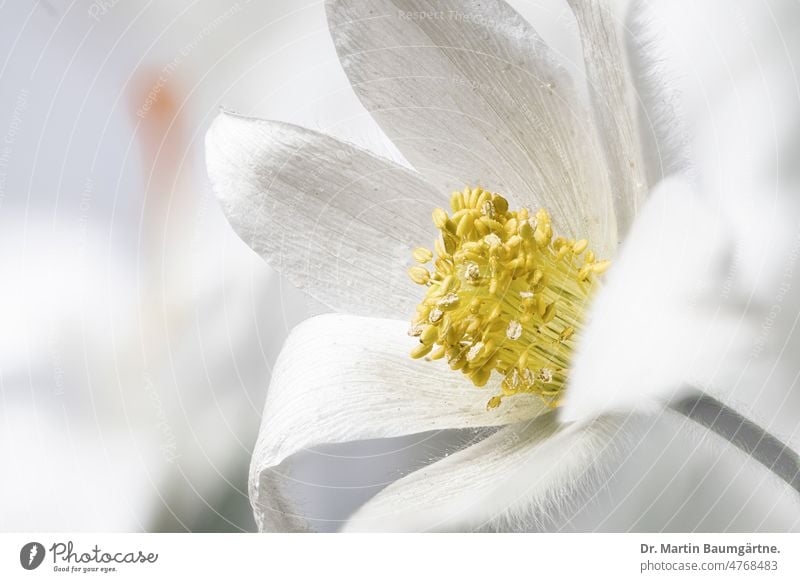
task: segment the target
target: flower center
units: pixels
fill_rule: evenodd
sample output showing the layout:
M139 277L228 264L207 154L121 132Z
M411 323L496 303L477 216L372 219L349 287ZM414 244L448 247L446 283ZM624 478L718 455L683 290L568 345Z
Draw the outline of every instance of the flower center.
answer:
M413 257L419 264L408 269L413 282L427 287L425 298L417 307L409 333L421 341L410 354L414 358L447 359L450 367L468 376L476 386L485 386L494 370L502 375L501 392L488 401L487 408L497 408L505 397L523 393L537 393L550 406L557 407L567 381L570 359L589 299L598 285L596 277L608 268L610 261L597 261L586 240L571 240L553 236L550 215L541 208L532 217L526 208L511 212L504 197L476 187L453 193L451 199L452 217L441 207L433 211L433 222L441 233L434 245L435 253L421 247L414 250Z

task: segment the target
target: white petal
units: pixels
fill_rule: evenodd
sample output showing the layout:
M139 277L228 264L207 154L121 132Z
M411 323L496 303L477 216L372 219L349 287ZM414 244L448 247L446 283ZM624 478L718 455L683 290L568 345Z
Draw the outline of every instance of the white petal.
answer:
M659 69L676 88L656 115L668 116L672 108L688 122L689 132L664 134L686 149L674 154L676 168L681 155L692 158L691 172L685 172L697 199L685 194L673 199L666 191L637 235L624 250L596 304L594 320L582 343L565 412L573 419L611 405L623 406L632 399L688 382L700 387L786 440L800 444L796 420L800 410L796 353L800 350L800 304L798 262L800 211L800 177L795 164L800 146L800 111L794 74L800 38L791 33L800 23L800 6L789 2L772 8L762 3L740 2L732 10L727 2L669 2L639 3L644 12L639 19L656 27L661 35L650 41ZM628 253L639 255L638 266L625 258Z
M771 122L765 123L766 118L783 119L785 115L795 116L798 109L795 102L785 98L797 93L794 80L799 41L795 31L800 20L800 7L793 2L771 3L742 0L710 0L703 2L688 0L648 0L635 3L628 22L632 49L630 56L637 79L637 88L643 101L647 121L655 130L664 170L668 171L697 166L698 146L696 138L705 129L735 132L744 144L755 127L775 136ZM728 118L729 125L719 123L727 114L719 110L720 103L729 100L739 100L748 79L756 80L763 86L758 108L736 118ZM748 96L738 104L743 109L750 109L750 100ZM726 138L719 134L716 146L727 146ZM788 126L780 122L777 129L788 131ZM739 158L739 162L752 161L748 158ZM741 131L743 127L752 126L746 131Z
M711 220L713 215L687 185L676 179L659 185L639 217L591 310L588 326L579 344L562 415L565 420L589 418L606 411L650 406L676 395L690 379L706 379L712 374L706 357L710 352L729 349L728 339L737 324L703 303L703 299L717 291L720 284L718 274L724 267L725 256L719 225Z
M414 246L431 246L435 237L430 215L433 208L447 201L409 170L338 140L290 124L253 119L223 113L215 120L206 138L208 172L226 215L240 237L271 265L317 300L335 310L378 316L411 316L420 293L405 273Z
M502 192L518 203L546 206L552 213L559 233L593 239L602 255L612 251L617 240L611 193L595 126L566 71L557 64L537 32L506 3L495 0L458 0L437 3L434 11L429 3L412 0L336 1L327 3L330 29L343 67L361 101L412 165L445 192L471 183Z
M559 424L552 413L530 422L508 426L475 445L415 472L389 486L354 514L345 528L350 531L428 531L471 530L492 528L511 529L549 518L548 514L569 502L571 495L579 490L603 464L593 462L599 455L611 453L609 446L614 437L624 437L623 422L618 419L607 418L568 425Z
M408 324L404 322L340 315L324 315L306 321L294 330L287 341L273 371L260 433L251 465L250 494L260 529L297 529L303 526L302 517L293 514L280 495L280 487L285 478L277 466L290 456L302 449L319 444L392 437L440 429L495 426L532 418L545 412L548 408L536 397L515 397L491 412L486 409L487 400L498 392L498 380L485 389L477 389L461 375L450 370L444 361L411 360L409 353L418 340L407 335Z
M688 69L682 70L676 65L673 44L686 30L687 25L706 26L708 20L683 17L688 6L681 7L680 28L670 30L654 8L662 3L658 0L646 2L635 2L626 22L627 28L628 59L639 104L640 136L645 143L643 153L649 183L654 184L670 173L688 170L692 165L691 124L686 106L686 95L676 78L687 73ZM697 52L691 57L694 62L701 53ZM670 6L675 7L680 3L671 1Z
M707 531L715 532L792 531L800 528L800 506L796 491L733 445L677 413L668 410L648 418L640 436L616 457L617 462L607 470L608 478L543 526L543 531L670 532Z
M792 381L777 373L772 360L758 349L760 338L768 338L762 327L771 307L739 297L732 291L738 276L733 233L714 210L684 182L674 178L662 183L653 193L593 306L588 325L578 349L561 417L565 420L588 418L609 411L652 408L693 388L706 391L755 421L768 414L766 429L775 430L784 438L796 433L797 397L793 397ZM788 407L781 415L777 408Z
M616 23L609 7L601 0L570 0L570 4L576 17L582 40L586 73L593 105L594 118L600 129L601 142L614 194L614 205L619 231L623 234L628 231L639 208L643 203L647 188L644 163L640 152L642 144L636 122L633 89Z

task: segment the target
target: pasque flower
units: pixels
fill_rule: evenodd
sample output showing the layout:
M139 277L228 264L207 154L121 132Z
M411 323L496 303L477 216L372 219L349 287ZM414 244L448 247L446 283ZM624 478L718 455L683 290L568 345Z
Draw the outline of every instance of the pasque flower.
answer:
M612 15L600 1L570 1L582 42L586 85L576 84L528 22L501 1L444 1L432 12L424 2L377 0L366 2L331 1L327 5L329 25L341 63L360 99L413 170L322 134L284 123L221 113L206 137L209 173L226 215L242 239L308 294L338 313L309 319L291 334L274 371L251 470L251 497L261 529L303 529L304 523L281 494L279 466L294 453L312 445L401 435L448 428L499 427L493 434L388 486L349 520L348 529L468 529L509 526L559 503L596 473L592 460L598 452L636 440L645 423L631 423L625 414L662 414L664 404L697 386L727 403L729 390L716 384L720 358L741 357L753 336L753 317L740 309L720 310L720 268L724 270L732 241L723 221L686 176L676 172L647 194L659 174L645 165L654 158L643 146L653 134L640 135L626 61Z

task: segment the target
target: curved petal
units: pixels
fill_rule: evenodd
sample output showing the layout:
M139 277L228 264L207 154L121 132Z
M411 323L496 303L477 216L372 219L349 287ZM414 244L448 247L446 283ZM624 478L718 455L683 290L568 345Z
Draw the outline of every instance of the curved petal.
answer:
M212 124L205 141L209 176L227 217L240 237L270 264L308 294L334 310L377 316L412 315L420 290L407 278L406 269L413 247L433 241L436 234L429 215L441 196L411 171L341 141L290 124L254 119L223 113Z
M690 73L692 67L678 68L675 62L675 40L680 38L688 26L700 26L707 28L708 18L685 18L688 5L673 1L666 3L656 0L639 0L633 2L626 21L627 31L627 53L639 105L640 136L646 144L643 151L647 175L651 184L672 173L690 170L693 165L690 136L692 132L685 90L678 81L679 76ZM676 28L670 27L658 13L658 6L668 4L680 15L680 26ZM680 65L693 65L705 51L692 51L692 59Z
M418 340L407 336L408 323L398 321L340 315L325 315L308 320L296 328L288 338L274 369L250 471L250 495L260 529L291 530L303 527L302 517L294 514L280 494L281 482L285 480L277 466L290 456L302 449L319 444L392 437L434 430L505 425L540 415L549 409L536 397L516 397L490 412L485 406L498 385L480 391L441 361L412 360L408 354Z
M553 412L529 422L511 425L478 443L413 473L389 486L355 513L346 526L347 531L425 531L472 530L497 527L498 523L511 525L540 520L559 505L568 501L571 494L580 488L601 465L592 462L600 453L608 452L613 437L624 435L625 421L609 417L587 422L567 425L558 423Z
M611 191L595 126L566 71L557 64L539 35L525 20L504 2L496 0L454 0L437 3L433 11L430 3L414 0L335 0L327 3L329 25L342 65L362 103L412 165L443 191L460 190L468 182L503 192L518 203L545 206L552 212L558 231L576 238L591 238L603 255L612 252L617 242Z
M388 488L349 520L348 530L456 530L483 529L555 531L789 531L798 529L796 492L742 452L682 416L668 411L654 415L601 419L605 426L583 427L581 435L557 432L550 418L539 418L528 424L503 428L493 437L406 478ZM545 437L539 444L520 440ZM525 451L515 449L515 444L532 447ZM548 426L556 431L548 437Z
M751 169L755 149L751 138L758 137L757 143L770 139L768 152L788 134L796 135L793 124L784 122L787 116L791 120L798 114L796 73L799 38L794 33L800 20L800 10L796 3L737 2L733 11L728 0L711 0L700 3L689 0L637 0L628 16L629 54L638 93L641 98L647 125L652 127L657 143L661 172L697 170L699 149L698 136L708 130L714 131L717 150L738 142L747 148L747 152L738 152L733 170ZM726 101L736 103L735 117L719 106ZM756 91L747 84L757 84Z
M713 213L696 195L691 186L676 178L661 183L652 194L594 302L574 360L570 382L561 413L563 419L569 421L593 417L604 412L653 407L681 393L690 383L706 385L714 374L718 357L735 348L740 353L744 346L730 344L742 322L736 310L722 310L718 300L729 255L723 229Z
M585 66L593 107L594 118L600 130L601 143L611 181L614 205L618 228L621 233L627 233L647 191L645 168L641 154L642 143L636 122L633 89L617 25L609 8L603 0L570 0L570 5L575 15L582 40Z
M557 515L540 526L537 531L670 532L704 531L711 532L796 531L800 526L800 507L797 492L735 446L685 417L668 409L643 419L645 424L635 442L626 442L617 455L605 478Z
M796 329L800 320L795 300L781 295L794 274L789 270L783 288L778 287L775 302L761 301L751 290L759 283L740 280L742 266L731 227L689 185L675 178L661 184L648 201L594 305L574 361L570 384L561 413L564 420L577 420L616 410L647 409L679 396L688 389L699 389L710 394L790 444L800 443L797 416L800 406L800 393L796 388L800 375L796 361L791 356L797 349ZM776 248L774 252L792 252Z
M601 404L622 406L654 390L666 396L683 382L705 390L784 440L800 444L797 418L800 413L800 367L794 354L800 350L800 294L795 292L799 278L800 173L795 162L800 148L800 100L794 73L800 41L792 32L800 23L800 5L790 4L741 3L731 12L724 3L656 2L640 3L642 27L648 21L670 46L652 45L653 54L663 61L659 68L676 87L679 100L668 104L683 110L692 132L672 136L684 144L694 166L682 186L665 184L627 243L595 305L594 318L582 341L565 410L569 419L606 409Z

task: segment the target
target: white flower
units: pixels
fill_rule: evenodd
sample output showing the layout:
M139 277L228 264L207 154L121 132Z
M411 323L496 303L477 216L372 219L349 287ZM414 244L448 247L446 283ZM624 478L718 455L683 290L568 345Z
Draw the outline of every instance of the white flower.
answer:
M731 244L729 227L685 175L661 181L628 235L647 192L647 173L620 42L608 12L599 2L571 2L584 48L589 100L557 63L532 26L501 1L448 2L432 13L421 2L377 0L366 2L333 1L327 4L330 29L342 64L359 98L416 171L412 171L343 142L293 125L221 114L207 137L208 170L227 216L243 240L294 283L339 314L316 317L299 326L288 339L274 371L251 469L251 497L261 529L303 529L305 521L293 512L280 491L283 463L294 453L316 444L388 437L449 428L500 427L492 436L394 482L358 511L349 522L349 529L471 529L504 525L561 503L599 467L594 460L641 438L662 413L664 402L696 383L730 404L730 384L715 390L720 357L741 372L754 323L742 309L718 310L730 296L718 293ZM599 296L577 356L569 362L570 385L562 423L538 394L524 393L486 404L495 393L479 390L440 361L411 360L407 355L428 329L421 324L407 337L408 322L422 296L404 275L409 256L427 260L426 252L415 247L433 239L430 211L447 203L446 194L474 183L508 198L511 207L547 208L554 232L571 240L570 248L584 253L588 238L598 257L612 257L623 236L627 243ZM503 319L496 333L513 341L531 330L515 319ZM488 347L473 337L465 359L478 365ZM426 311L427 324L437 324L458 297ZM561 369L539 367L536 382L563 381ZM471 377L476 384L492 382L496 391L502 378L474 369ZM484 264L464 265L466 280L480 279ZM440 230L455 228L440 210L433 217ZM411 276L423 285L432 274L416 270ZM500 245L483 232L488 254ZM633 410L652 413L651 417L616 414ZM555 331L569 340L566 326Z

